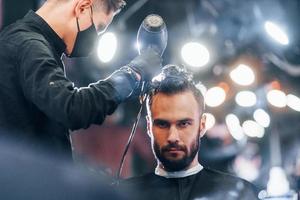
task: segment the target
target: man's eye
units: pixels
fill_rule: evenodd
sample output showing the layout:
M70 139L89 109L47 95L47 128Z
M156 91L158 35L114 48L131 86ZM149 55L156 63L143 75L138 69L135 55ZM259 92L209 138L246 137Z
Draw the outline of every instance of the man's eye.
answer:
M178 126L182 128L186 127L192 124L188 121L182 121L178 123Z
M168 127L168 123L164 122L156 122L155 125L160 128L167 128Z

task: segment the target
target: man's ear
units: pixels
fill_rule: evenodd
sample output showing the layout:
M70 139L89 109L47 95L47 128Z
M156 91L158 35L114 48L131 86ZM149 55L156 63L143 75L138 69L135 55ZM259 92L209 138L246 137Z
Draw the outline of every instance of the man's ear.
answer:
M75 15L77 18L82 14L88 11L89 13L93 2L93 0L75 0Z
M206 131L206 115L204 114L202 114L200 121L200 138L203 137Z
M146 115L147 127L147 133L150 138L152 137L151 130L151 120L149 115Z

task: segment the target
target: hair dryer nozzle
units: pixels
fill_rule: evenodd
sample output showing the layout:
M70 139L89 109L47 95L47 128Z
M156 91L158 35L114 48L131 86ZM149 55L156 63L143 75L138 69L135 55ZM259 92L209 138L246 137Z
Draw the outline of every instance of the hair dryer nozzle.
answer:
M152 15L148 15L145 19L144 18L143 25L146 30L154 32L158 32L165 28L165 24L161 16L154 14L150 14Z
M137 37L138 49L139 53L148 48L151 48L161 55L162 55L167 45L167 41L168 37L167 29L164 21L161 16L155 14L151 14L146 17L143 21L138 31Z

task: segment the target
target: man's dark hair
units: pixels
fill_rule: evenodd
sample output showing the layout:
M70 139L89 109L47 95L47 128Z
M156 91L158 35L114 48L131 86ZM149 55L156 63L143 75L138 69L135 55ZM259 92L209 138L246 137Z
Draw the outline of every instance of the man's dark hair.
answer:
M98 10L102 8L104 4L105 8L103 9L105 9L107 14L111 12L111 11L119 13L117 12L121 11L126 5L126 4L125 0L94 0L94 2L93 6L94 10ZM66 2L71 0L52 0L53 1L62 2ZM47 0L47 1L51 1L51 0Z
M126 4L127 3L123 0L106 0L107 5L107 9L109 10L118 11L122 9Z
M193 75L187 71L184 67L182 67L175 65L167 65L165 66L164 66L161 73L157 76L153 78L151 83L150 84L150 88L148 93L147 104L147 109L149 114L150 112L150 108L152 104L153 95L154 96L158 93L163 93L169 95L175 94L187 91L192 91L196 100L197 101L200 108L200 112L204 112L205 105L204 98L203 94L201 90L201 86L203 89L203 85L200 83L196 84L193 79Z
M119 12L126 4L127 3L123 0L102 0L105 4L106 6L106 10L108 14L110 11Z

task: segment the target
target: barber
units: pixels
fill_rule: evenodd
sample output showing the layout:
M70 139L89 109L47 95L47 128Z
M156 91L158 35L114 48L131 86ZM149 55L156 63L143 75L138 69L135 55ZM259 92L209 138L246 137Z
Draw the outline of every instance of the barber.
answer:
M120 103L137 94L142 82L150 79L152 69L161 67L161 57L151 49L144 51L127 65L116 71L107 78L91 84L87 87L77 89L65 75L64 65L61 59L63 54L69 57L81 57L88 56L92 50L99 34L105 30L115 16L126 3L122 0L47 0L37 12L30 11L24 18L5 28L0 35L0 66L1 70L0 83L0 138L11 138L18 143L31 147L38 151L46 152L52 155L71 159L71 146L69 136L69 130L74 130L82 128L87 128L92 124L101 124L107 115L112 114Z

